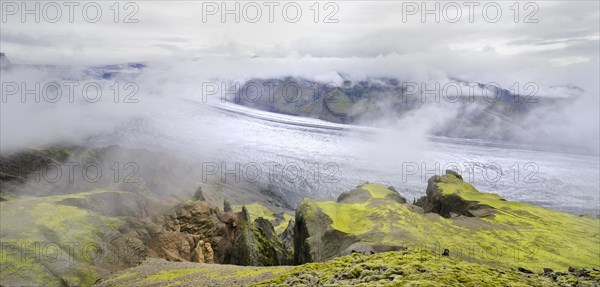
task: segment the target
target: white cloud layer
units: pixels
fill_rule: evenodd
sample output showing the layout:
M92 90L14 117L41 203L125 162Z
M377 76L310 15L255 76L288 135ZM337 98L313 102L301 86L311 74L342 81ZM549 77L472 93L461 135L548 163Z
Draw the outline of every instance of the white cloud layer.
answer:
M314 20L315 2L298 2L303 15L297 23L286 22L281 11L286 2L278 2L271 24L267 15L269 2L227 2L230 8L239 3L241 12L246 11L251 14L241 15L239 24L234 21L234 15L227 15L226 23L222 23L220 14L210 15L203 22L203 9L215 2L221 10L221 2L169 1L141 1L127 7L123 1L116 7L113 2L98 2L103 17L95 24L82 17L83 2L74 8L73 21L69 21L68 11L63 2L58 2L63 15L57 23L48 23L47 19L55 14L41 15L39 23L34 22L35 15L26 15L23 22L21 10L13 14L11 3L17 3L18 9L24 8L21 2L3 1L0 37L0 48L15 64L58 64L91 65L143 61L158 63L168 62L168 70L144 75L143 83L160 85L164 73L170 73L162 83L174 85L218 78L232 80L290 75L306 77L322 81L339 81L338 71L354 77L375 76L391 76L410 81L445 81L450 78L484 83L497 82L504 88L534 82L540 87L541 96L565 96L573 90L562 90L555 87L574 86L584 90L574 109L556 119L570 118L562 131L582 132L570 128L574 126L584 127L587 134L598 135L600 59L600 4L596 1L560 1L522 2L498 2L502 13L498 22L485 21L483 8L490 1L482 2L470 13L467 2L444 2L338 1L325 8L325 2L319 2L318 24ZM437 2L441 5L438 24L430 13L423 24L421 13L408 13L410 7L433 9ZM257 3L261 10L261 21L249 24L246 18L253 17L251 6L244 10L249 3ZM39 2L41 13L54 11L46 2ZM462 18L454 24L449 21L459 10ZM28 0L26 8L32 9L35 2ZM496 17L490 7L486 17ZM124 23L128 16L138 23ZM186 90L184 86L173 88L179 92ZM114 109L115 117L125 113ZM458 3L459 7L450 7L448 3ZM338 23L323 23L328 18ZM69 123L78 127L86 123ZM114 14L115 8L119 9L118 17ZM47 134L54 133L49 126Z

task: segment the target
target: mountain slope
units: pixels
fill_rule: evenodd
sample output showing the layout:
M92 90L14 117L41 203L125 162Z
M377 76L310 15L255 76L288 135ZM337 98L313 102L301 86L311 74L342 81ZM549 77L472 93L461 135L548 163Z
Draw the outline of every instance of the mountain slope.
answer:
M296 263L328 260L340 254L348 254L353 251L370 252L380 252L414 247L433 250L440 253L449 248L450 254L468 261L488 263L495 266L516 267L524 265L539 271L546 267L566 270L569 266L584 267L600 267L600 236L599 232L600 220L572 215L522 203L509 202L494 194L483 193L453 174L432 177L429 181L428 196L418 201L424 208L404 203L395 199L395 192L377 184L365 184L352 191L355 200L349 201L341 196L336 202L305 199L296 210Z

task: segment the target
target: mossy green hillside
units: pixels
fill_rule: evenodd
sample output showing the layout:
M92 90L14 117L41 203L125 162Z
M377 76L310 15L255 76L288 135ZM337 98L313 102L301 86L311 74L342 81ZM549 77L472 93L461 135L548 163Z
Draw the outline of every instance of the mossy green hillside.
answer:
M587 278L579 278L571 274L562 276L555 281L551 278L535 274L525 274L513 269L499 268L494 268L484 264L466 262L459 259L435 254L427 250L409 250L400 252L388 252L375 254L369 256L357 253L351 255L340 257L321 263L309 263L291 268L277 277L252 286L378 286L457 286L481 286L498 287L511 286L516 287L537 286L541 287L564 286L597 286L600 282L600 272L593 270Z
M39 197L20 197L13 200L0 203L0 222L2 227L0 233L4 247L0 251L1 268L0 277L0 283L8 285L22 282L26 283L37 282L46 286L60 286L65 284L78 285L90 285L100 277L100 273L106 273L106 267L112 263L106 261L103 267L93 253L98 250L98 243L101 239L98 235L98 230L113 230L123 223L117 218L110 218L96 215L83 209L57 203L68 198L81 198L96 193L107 192L102 190L76 194ZM112 258L104 258L108 261Z
M315 220L317 208L332 219L331 227L353 237L359 242L412 247L416 246L438 252L448 247L452 255L473 262L485 262L493 265L509 267L526 266L538 271L545 267L557 269L565 269L570 266L584 267L600 267L600 236L599 231L600 223L598 219L579 217L522 203L509 202L493 194L479 192L469 183L453 180L448 174L445 181L439 184L444 194L457 194L468 200L478 201L497 209L500 213L488 218L465 217L453 218L444 218L436 214L422 214L410 204L403 204L389 199L388 194L394 193L382 185L376 184L368 184L358 187L369 191L371 198L362 202L350 203L340 203L332 201L316 201L309 199L304 199L299 206L297 214L309 220Z
M250 267L231 265L201 264L188 262L168 262L161 259L149 258L140 265L132 268L120 271L110 277L103 280L96 285L99 286L240 286L243 282L254 283L263 281L266 279L275 277L287 271L290 267L286 266L270 267Z

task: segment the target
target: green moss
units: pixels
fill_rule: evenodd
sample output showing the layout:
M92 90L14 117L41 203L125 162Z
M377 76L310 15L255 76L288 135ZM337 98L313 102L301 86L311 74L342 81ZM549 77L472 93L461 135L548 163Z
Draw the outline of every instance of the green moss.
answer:
M304 198L300 203L297 209L296 210L296 218L299 216L306 219L307 220L314 220L316 217L316 206L313 201L309 198Z
M359 187L366 190L367 190L373 198L385 198L391 194L395 193L394 192L388 189L388 188L381 184L375 183L368 183L361 186Z
M408 250L410 251L381 253L369 256L358 254L340 257L321 263L310 263L295 267L272 279L253 285L254 286L285 286L302 284L324 286L465 286L540 286L559 286L548 278L535 275L526 275L511 269L497 269L481 264L465 262L455 258L442 257L425 250Z
M185 276L197 273L199 273L199 269L177 269L175 270L162 270L141 280L142 284L144 282L155 283L169 281Z
M373 220L372 215L375 214L375 210L369 208L368 203L339 204L332 201L328 201L324 202L320 202L316 203L317 207L321 209L321 211L330 217L333 221L332 227L343 232L354 235L366 233L376 228L377 222Z
M35 260L31 255L23 257L21 253L17 251L13 252L7 243L3 240L4 247L0 251L0 264L1 268L0 277L0 283L10 282L14 278L19 281L30 282L42 286L62 286L62 281L51 273L44 265L37 262ZM23 241L10 241L10 244L14 244L18 246L31 246Z
M235 271L235 274L231 275L240 278L251 277L255 277L260 276L266 274L280 274L287 270L289 268L287 267L267 267L253 268L247 267L249 268L245 268Z
M332 201L318 202L307 199L303 200L298 212L306 215L307 220L313 220L317 208L332 219L332 227L337 230L355 236L361 241L378 244L415 247L440 252L447 247L452 255L470 262L482 262L497 266L510 267L525 266L538 271L545 267L556 269L565 269L570 266L584 267L600 267L600 235L598 231L600 220L576 216L526 204L506 201L494 194L480 193L468 183L447 180L439 184L444 194L457 194L466 199L489 205L500 211L493 218L465 218L447 219L434 214L425 215L412 211L407 204L403 204L383 198L390 191L379 185L370 184L360 187L370 192L373 198L357 203L337 203Z
M274 227L276 233L279 234L283 233L287 227L289 223L290 220L294 220L295 217L292 215L287 213L283 213L283 218L278 225Z
M599 232L600 220L592 218L580 217L557 211L523 203L507 201L495 194L479 192L471 185L465 182L458 182L448 179L438 185L443 194L455 194L467 200L491 206L499 212L492 218L482 219L486 222L506 227L505 229L487 230L478 231L479 235L486 238L498 237L504 240L529 244L535 251L536 267L541 268L548 262L562 263L555 267L564 267L568 265L583 267L587 266L600 267L600 236Z
M125 223L121 220L116 218L105 217L102 217L101 219L104 224L105 225L115 230L119 230L123 225Z
M112 281L115 281L127 279L133 277L139 276L139 273L135 272L133 273L124 273L115 277L109 279ZM109 281L108 279L107 281Z
M245 205L232 205L232 212L241 212L243 206L245 206L247 210L250 217L251 222L260 217L264 218L272 223L277 234L284 232L287 227L290 220L294 220L295 217L291 213L285 212L276 215L271 209L257 202L251 204ZM283 218L281 221L281 216Z
M41 197L20 197L10 201L0 203L0 220L3 244L16 244L21 250L33 252L24 260L19 252L3 252L2 257L2 272L0 272L0 284L11 278L21 278L28 282L41 281L41 285L58 286L66 284L89 286L94 283L99 277L97 264L89 254L84 254L84 246L98 246L98 240L97 233L100 228L116 228L120 220L96 215L77 207L64 205L57 202L69 198L81 198L96 193L107 192L99 190L85 193ZM61 260L73 262L68 268L59 267L60 272L55 271L60 264ZM52 253L45 256L48 252Z

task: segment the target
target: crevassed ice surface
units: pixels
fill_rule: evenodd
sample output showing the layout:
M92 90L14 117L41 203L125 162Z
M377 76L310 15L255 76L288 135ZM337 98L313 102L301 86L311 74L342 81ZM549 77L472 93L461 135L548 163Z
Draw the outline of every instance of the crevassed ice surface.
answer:
M522 146L463 139L432 138L414 139L418 136L400 129L392 130L343 125L316 120L260 111L229 103L206 103L182 100L180 105L173 105L163 112L131 121L111 136L95 140L97 144L117 144L158 149L165 148L183 151L187 158L202 163L216 164L228 170L230 174L206 174L212 181L237 181L231 173L238 173L238 182L255 184L278 193L294 204L306 196L324 199L335 199L339 194L367 181L381 183L393 186L410 201L425 194L426 180L434 174L443 173L446 168L457 170L480 191L496 193L509 200L530 203L575 214L598 214L600 209L599 176L599 160L597 155L584 155L538 150Z

